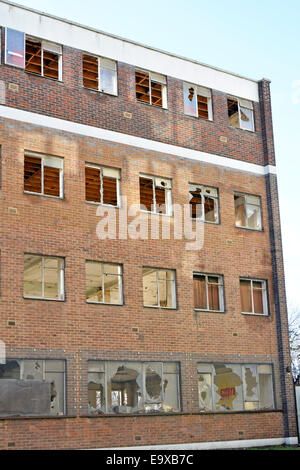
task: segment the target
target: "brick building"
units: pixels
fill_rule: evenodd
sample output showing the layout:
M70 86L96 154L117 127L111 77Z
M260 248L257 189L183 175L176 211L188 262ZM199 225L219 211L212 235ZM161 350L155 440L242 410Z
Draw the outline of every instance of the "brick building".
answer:
M287 318L270 96L269 80L253 80L4 1L0 1L1 52L0 81L1 208L0 241L1 255L0 336L7 357L0 366L0 448L45 449L169 446L190 448L227 447L298 442L293 381L290 371Z

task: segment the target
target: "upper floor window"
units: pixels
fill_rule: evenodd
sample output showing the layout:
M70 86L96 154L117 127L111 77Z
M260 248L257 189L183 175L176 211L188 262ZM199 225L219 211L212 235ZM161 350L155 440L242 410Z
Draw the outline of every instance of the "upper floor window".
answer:
M35 38L25 35L25 33L8 28L6 30L5 64L11 65L23 68L27 71L58 80L62 80L62 47L54 43Z
M183 83L184 101L184 113L188 115L205 119L212 120L212 109L211 94L211 90L203 87L187 83Z
M230 126L240 128L245 130L254 131L254 129L253 102L243 99L234 97L228 97L227 102L229 122Z
M166 269L149 268L143 267L143 300L144 306L152 307L169 308L176 308L176 300L175 277L175 271Z
M224 310L223 280L223 277L219 275L212 275L197 273L193 273L194 297L194 308L196 309L210 311L223 312Z
M52 78L58 80L62 80L62 48L61 46L50 42L29 37L26 36L25 49L25 70L46 77Z
M272 372L272 366L268 364L229 364L217 363L211 364L203 363L198 365L198 388L199 406L201 411L234 411L247 410L270 409L274 409L273 379Z
M64 300L64 259L56 257L30 254L24 254L24 275L23 279L24 297L51 300Z
M122 286L122 266L117 264L92 261L86 261L86 298L87 302L121 305L123 303Z
M141 209L147 210L147 211L160 214L171 215L172 211L171 190L171 179L157 177L141 174L139 179L140 187L140 199Z
M117 95L117 66L115 61L109 59L83 54L83 85L84 87L100 91L108 94Z
M237 193L234 195L235 213L235 225L238 227L246 228L254 230L262 230L261 211L261 200L259 196L248 195L246 194Z
M151 105L160 107L167 108L167 96L166 81L166 77L162 75L156 73L139 70L135 70L136 88L136 98L137 100Z
M59 157L50 156L26 151L24 159L24 191L31 193L62 198L63 196L63 159Z
M264 315L268 315L267 289L266 280L246 279L240 279L240 287L241 305L242 313L246 313Z
M194 219L204 220L205 222L214 223L219 223L218 198L218 189L206 186L190 184L189 187L189 201L191 212L191 217Z
M30 416L34 415L39 416L62 415L65 413L65 397L66 393L65 384L65 361L56 359L7 359L4 365L0 363L0 387L1 391L0 414L6 416L12 415L16 416L21 415Z
M115 168L103 167L91 164L86 164L85 169L85 179L86 197L86 201L102 204L106 204L114 206L119 206L120 192L120 170Z

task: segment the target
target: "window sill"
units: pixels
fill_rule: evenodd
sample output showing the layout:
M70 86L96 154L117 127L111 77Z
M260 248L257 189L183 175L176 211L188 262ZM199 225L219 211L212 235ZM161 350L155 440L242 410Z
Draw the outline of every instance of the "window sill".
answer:
M221 311L209 310L200 309L194 308L194 311L197 312L213 313L217 313L224 314L227 312L225 310Z
M213 225L221 225L220 222L221 221L213 222L200 219L194 218L191 217L190 220L196 222L202 222L206 224Z
M268 317L266 318L270 317L270 314L260 313L243 312L240 313L243 315L253 316L262 317Z
M102 302L90 301L86 301L86 304L97 305L114 306L123 306L126 304L122 303L108 303Z
M256 133L256 131L254 130L244 129L240 127L230 126L231 125L227 126L231 129L235 129L236 130L245 132L245 131L247 132L255 135Z
M176 310L174 311L178 310L178 309L177 305L176 307L169 307L153 306L143 305L144 308L156 309L160 310L158 309L165 310Z
M94 201L85 201L85 203L93 206L93 205L98 207L98 206L119 209L122 207L120 205L116 205L106 204Z
M0 420L27 420L38 419L36 420L45 419L58 419L75 418L78 416L74 415L69 415L63 414L65 415L23 415L25 416L19 415L8 415L6 416L2 415L0 416Z
M173 214L167 214L154 212L150 211L145 211L147 210L140 209L140 212L145 214L156 215L166 217L173 217Z
M112 93L106 92L102 90L98 90L91 88L83 86L82 87L83 90L87 90L98 94L109 95L107 96L117 97L119 96L118 93Z
M61 302L65 302L65 299L55 299L39 297L33 297L23 296L23 299L28 300L37 300L44 301Z
M238 414L245 414L252 413L250 414L263 413L274 413L283 412L283 409L273 409L267 408L269 409L249 410L243 410L235 411L237 410L219 411L208 411L186 412L181 411L177 412L164 412L134 413L121 413L115 414L111 413L103 414L105 413L95 414L83 414L79 415L79 418L114 418L139 417L143 418L148 417L154 417L163 416L161 417L170 416L199 416L203 415Z
M24 191L24 194L32 195L42 197L53 199L61 200L65 199L64 196L57 196L47 195L45 194L32 192L28 191Z
M259 229L254 229L246 227L240 226L235 225L235 228L244 230L252 232L264 232L264 229L263 228Z

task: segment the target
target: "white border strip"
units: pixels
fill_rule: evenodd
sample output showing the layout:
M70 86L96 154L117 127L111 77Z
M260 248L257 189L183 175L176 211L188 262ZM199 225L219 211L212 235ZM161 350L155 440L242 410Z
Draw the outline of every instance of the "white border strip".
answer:
M167 154L182 158L185 158L240 171L249 172L259 175L276 174L276 167L271 165L263 166L254 164L239 160L229 158L195 150L155 141L130 135L95 127L55 118L2 105L0 108L0 117L28 123L35 125L54 129L112 142L131 146Z
M224 71L161 51L124 39L74 23L18 5L0 1L0 13L1 25L24 32L29 35L104 57L112 59L151 71L217 90L239 97L253 101L259 101L258 82L251 79L245 78L229 72Z
M241 448L260 447L268 446L283 445L283 444L290 445L298 445L298 440L297 436L292 438L277 438L263 439L241 440L208 442L165 445L143 446L126 447L114 448L98 448L93 450L163 450L212 450L223 449L225 450Z

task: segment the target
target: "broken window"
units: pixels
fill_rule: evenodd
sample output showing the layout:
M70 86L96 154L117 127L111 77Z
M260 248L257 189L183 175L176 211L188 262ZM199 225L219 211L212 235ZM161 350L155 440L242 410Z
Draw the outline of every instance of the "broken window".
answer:
M50 156L26 152L24 159L24 191L26 192L43 195L63 198L63 159L58 157Z
M176 412L180 411L179 389L179 368L177 363L145 362L89 361L88 371L88 393L89 413L131 413L154 412Z
M262 230L261 213L261 200L259 196L248 195L244 194L237 193L234 195L235 213L235 223L237 227L241 227L250 229L255 230Z
M5 364L0 364L0 415L63 415L65 412L65 360L13 359L8 359Z
M136 98L137 100L151 105L160 107L167 108L166 77L162 75L151 72L137 70L135 71L136 87Z
M90 164L86 164L85 169L85 179L86 197L86 201L91 202L115 206L119 206L120 192L120 170L118 169L106 167L102 167Z
M143 302L144 306L152 307L167 308L176 308L176 299L175 276L175 271L171 270L151 268L143 268Z
M145 210L151 212L159 214L171 215L172 211L171 190L171 181L170 179L151 176L141 174L139 179L140 187L140 200L141 210Z
M87 302L103 303L108 304L123 304L122 291L122 267L121 265L91 261L86 261L86 298Z
M223 277L219 275L210 275L206 274L194 273L193 277L194 293L194 308L197 309L211 311L224 311L223 288Z
M201 411L238 411L243 410L274 409L274 404L272 378L272 369L271 365L260 365L252 364L248 365L234 364L198 364L198 382L199 406Z
M240 279L240 291L241 301L242 313L248 313L255 314L268 315L267 289L266 281L262 280L246 279Z
M184 114L205 119L212 120L212 109L211 94L211 90L203 87L187 83L183 83L184 103Z
M64 259L54 257L29 254L24 254L24 275L23 279L24 297L52 300L64 300Z
M190 184L189 189L189 201L191 213L191 217L194 219L204 220L205 222L214 223L219 223L218 198L218 192L216 188L200 185L196 185Z
M96 90L113 95L117 95L117 66L115 61L113 60L83 54L83 85L84 87Z
M5 28L5 41L6 45L5 50L5 64L14 66L24 68L25 64L25 34L22 32L14 30L9 28Z
M25 49L26 55L25 66L25 70L39 75L57 80L62 80L62 46L46 41L29 37L26 36Z
M227 102L229 122L230 126L240 128L245 130L254 131L253 102L239 98L232 97L228 97Z

